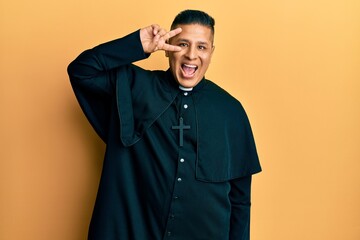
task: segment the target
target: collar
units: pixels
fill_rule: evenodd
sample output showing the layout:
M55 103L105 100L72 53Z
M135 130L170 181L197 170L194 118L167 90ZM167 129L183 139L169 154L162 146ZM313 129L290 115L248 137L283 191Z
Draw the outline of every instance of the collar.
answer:
M179 89L186 92L189 92L193 90L193 88L186 88L180 85L179 84Z
M172 89L178 91L189 91L196 92L202 89L205 85L207 81L204 76L203 78L197 85L192 88L185 88L179 85L178 83L173 76L172 72L171 72L170 68L166 71L167 77L170 80L168 81L170 84Z

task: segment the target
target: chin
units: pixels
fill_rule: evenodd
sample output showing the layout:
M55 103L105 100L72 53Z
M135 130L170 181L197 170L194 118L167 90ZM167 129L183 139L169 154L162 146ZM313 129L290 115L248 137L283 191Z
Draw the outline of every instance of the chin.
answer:
M192 83L185 81L179 81L179 85L181 85L183 87L188 88L192 88L196 86L196 83Z
M177 82L182 86L186 88L192 88L196 86L200 81L196 79L182 79Z

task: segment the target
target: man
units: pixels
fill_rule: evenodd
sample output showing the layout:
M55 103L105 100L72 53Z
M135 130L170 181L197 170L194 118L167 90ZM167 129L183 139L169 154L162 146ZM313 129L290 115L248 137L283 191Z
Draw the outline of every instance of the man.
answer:
M68 66L68 71L74 91L83 110L94 128L107 145L99 189L89 230L89 239L94 240L150 240L155 239L208 240L249 239L251 175L261 171L250 126L244 110L239 102L222 89L204 77L214 50L214 20L206 13L194 10L187 10L180 13L175 19L169 32L155 24L141 29L122 38L105 43L84 52ZM131 63L146 58L152 53L160 50L165 51L169 61L170 68L166 71L148 71L134 65Z

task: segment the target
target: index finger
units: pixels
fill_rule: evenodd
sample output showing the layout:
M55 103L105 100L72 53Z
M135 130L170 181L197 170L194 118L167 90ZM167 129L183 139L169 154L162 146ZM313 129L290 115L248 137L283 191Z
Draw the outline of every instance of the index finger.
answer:
M181 47L165 43L162 47L163 50L168 51L173 51L171 52L177 51L181 51Z

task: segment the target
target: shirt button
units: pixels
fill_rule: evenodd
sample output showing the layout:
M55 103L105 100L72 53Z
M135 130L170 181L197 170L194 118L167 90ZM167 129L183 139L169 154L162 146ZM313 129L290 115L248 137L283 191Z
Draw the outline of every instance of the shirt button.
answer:
M188 92L184 92L184 96L187 96L188 94Z
M182 157L180 160L181 164L182 163L185 161Z
M168 231L167 234L167 236L171 236L172 234L172 232Z
M178 178L177 181L180 182L183 180L180 178Z
M186 104L185 103L183 107L186 109L188 108L188 105Z
M170 216L170 219L174 219L175 217L174 213L173 215L172 213Z
M174 196L173 199L176 200L180 198L178 196Z

